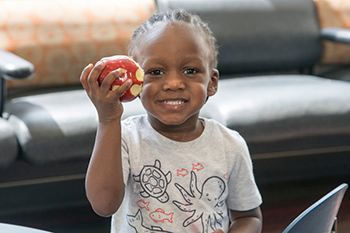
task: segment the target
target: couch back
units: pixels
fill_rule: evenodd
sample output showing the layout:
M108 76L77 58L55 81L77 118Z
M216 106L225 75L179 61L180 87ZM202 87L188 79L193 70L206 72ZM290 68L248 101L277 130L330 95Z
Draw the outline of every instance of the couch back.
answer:
M291 1L281 0L178 0L157 0L157 4L158 10L163 11L169 8L173 9L182 8L199 15L202 19L208 23L218 40L220 48L219 61L219 69L221 74L232 74L272 72L292 70L299 70L310 67L318 61L321 55L322 47L319 35L319 25L316 8L313 0L293 0Z
M154 0L101 0L97 1L93 0L57 0L53 1L31 0L0 0L0 48L18 55L32 63L35 67L35 74L31 80L8 81L9 89L57 86L80 84L79 77L83 68L90 63L94 63L103 57L118 54L126 54L128 50L128 45L134 30L156 10Z

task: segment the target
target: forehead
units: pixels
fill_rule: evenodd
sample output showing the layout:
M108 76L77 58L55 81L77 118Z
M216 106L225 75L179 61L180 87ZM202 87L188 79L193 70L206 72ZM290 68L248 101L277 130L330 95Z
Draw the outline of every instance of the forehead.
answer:
M200 30L195 26L189 23L184 22L180 21L171 22L165 21L159 21L161 22L156 22L145 35L147 37L158 37L163 36L169 34L178 34L179 37L184 37L189 38L193 40L203 37L203 35L199 32Z
M182 52L190 51L199 50L204 53L209 53L209 46L206 39L205 34L201 30L194 26L188 23L182 22L163 22L158 22L151 27L139 40L136 47L139 52L145 52L145 50L174 50L174 52L181 50L183 50Z

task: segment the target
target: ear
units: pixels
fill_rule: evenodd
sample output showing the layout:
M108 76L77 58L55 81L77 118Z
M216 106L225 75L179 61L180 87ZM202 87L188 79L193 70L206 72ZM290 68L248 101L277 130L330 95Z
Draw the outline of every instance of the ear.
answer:
M207 89L207 96L212 96L216 93L218 88L219 72L217 69L213 69L211 73L210 78Z

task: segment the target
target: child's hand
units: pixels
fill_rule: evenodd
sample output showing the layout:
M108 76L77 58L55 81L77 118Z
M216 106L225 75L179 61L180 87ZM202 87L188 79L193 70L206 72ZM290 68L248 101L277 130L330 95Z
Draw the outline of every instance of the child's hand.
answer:
M119 120L123 112L123 107L119 99L123 94L132 84L131 80L127 80L124 84L114 91L110 91L110 87L114 80L124 73L119 69L108 74L100 86L98 82L98 77L106 64L103 62L99 62L94 66L91 64L86 67L82 72L80 77L80 81L92 102L97 110L100 122L109 122Z

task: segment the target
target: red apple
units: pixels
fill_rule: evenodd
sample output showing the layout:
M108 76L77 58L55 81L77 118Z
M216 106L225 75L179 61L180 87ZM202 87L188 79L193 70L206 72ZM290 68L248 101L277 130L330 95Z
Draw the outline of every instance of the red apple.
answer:
M121 86L127 79L132 79L132 86L120 97L120 101L125 102L131 101L135 99L141 92L144 78L144 72L137 62L134 61L131 57L123 55L115 55L117 56L105 57L100 60L106 63L105 67L100 74L98 78L98 81L100 85L106 76L112 71L116 70L120 68L124 71L124 74L115 80L111 85L110 90L115 90Z

